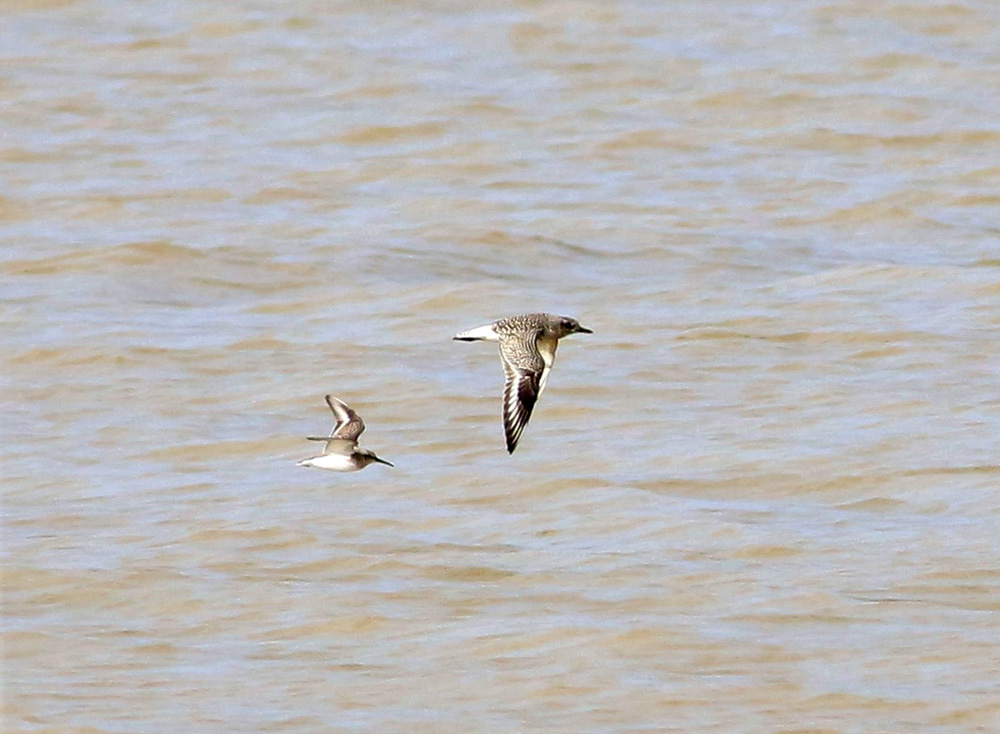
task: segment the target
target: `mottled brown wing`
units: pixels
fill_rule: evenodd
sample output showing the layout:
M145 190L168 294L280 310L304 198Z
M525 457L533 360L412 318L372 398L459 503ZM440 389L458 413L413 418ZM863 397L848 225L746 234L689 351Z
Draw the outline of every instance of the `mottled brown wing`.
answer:
M524 340L500 340L500 354L505 374L505 382L503 400L503 420L507 452L513 453L540 393L540 385L547 372L547 368L538 352L535 343L539 334L535 334Z
M356 441L365 429L365 424L357 413L342 401L330 395L326 395L325 399L336 419L335 425L330 435L330 439L340 439Z

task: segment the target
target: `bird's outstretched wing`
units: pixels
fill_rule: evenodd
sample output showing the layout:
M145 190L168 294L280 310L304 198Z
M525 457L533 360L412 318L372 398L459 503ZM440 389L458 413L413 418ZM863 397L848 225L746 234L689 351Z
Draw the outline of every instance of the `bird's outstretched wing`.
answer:
M537 340L541 332L500 340L500 354L505 374L505 382L503 400L503 420L507 452L513 453L535 405L548 372L548 368L537 348Z
M323 452L324 455L333 454L339 454L347 456L351 455L357 448L357 441L338 438L329 438L327 439L319 439L326 441Z
M328 394L325 399L335 417L336 422L329 438L356 441L365 429L365 424L357 413L342 401Z

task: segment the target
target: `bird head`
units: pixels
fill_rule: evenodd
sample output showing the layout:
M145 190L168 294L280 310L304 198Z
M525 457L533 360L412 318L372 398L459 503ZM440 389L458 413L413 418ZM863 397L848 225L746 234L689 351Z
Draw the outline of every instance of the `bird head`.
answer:
M558 339L568 335L576 333L594 333L589 329L584 327L575 319L568 317L557 317L554 330Z
M366 459L368 463L375 462L387 465L394 468L393 464L377 456L374 451L367 449L359 449L357 453Z

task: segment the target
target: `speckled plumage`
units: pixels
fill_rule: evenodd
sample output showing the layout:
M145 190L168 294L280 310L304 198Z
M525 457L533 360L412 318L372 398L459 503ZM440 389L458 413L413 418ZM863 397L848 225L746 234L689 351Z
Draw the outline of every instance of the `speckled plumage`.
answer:
M503 420L507 452L513 453L532 412L535 403L544 390L550 370L554 362L559 339L574 333L593 333L582 326L575 319L546 313L531 313L499 320L489 325L463 332L455 336L455 340L472 341L481 340L498 341L501 360L505 375L503 402Z

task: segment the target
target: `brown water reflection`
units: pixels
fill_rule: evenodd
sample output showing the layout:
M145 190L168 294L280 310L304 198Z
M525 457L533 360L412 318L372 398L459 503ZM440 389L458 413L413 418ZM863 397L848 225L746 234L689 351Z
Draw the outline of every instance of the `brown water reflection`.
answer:
M1000 141L994 84L1000 15L990 4L910 2L497 3L132 5L83 0L8 3L0 34L0 221L5 732L480 731L973 732L997 729L998 481L1000 278L996 218ZM499 418L500 369L491 349L455 349L455 331L508 314L541 309L575 315L597 332L586 342L568 342L515 457L504 455ZM397 464L347 476L297 469L329 391L362 410L372 442Z

